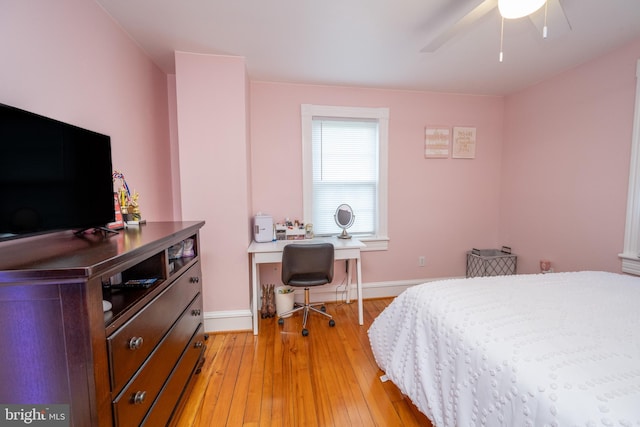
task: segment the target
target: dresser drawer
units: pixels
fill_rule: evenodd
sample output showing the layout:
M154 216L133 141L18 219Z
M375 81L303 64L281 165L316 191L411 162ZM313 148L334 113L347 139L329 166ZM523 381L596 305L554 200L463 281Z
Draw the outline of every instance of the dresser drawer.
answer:
M107 339L108 350L110 365L111 391L115 394L125 385L188 305L199 292L201 287L200 280L201 275L200 264L196 264L188 270L137 314Z
M200 325L180 359L163 388L160 394L154 403L151 411L144 420L143 425L151 427L160 426L165 426L172 417L176 409L176 402L185 389L185 387L192 375L202 356L205 349L203 325Z
M149 409L163 387L166 380L174 369L191 340L197 330L201 329L202 298L200 293L183 313L142 367L113 402L114 410L114 416L117 425L138 425Z

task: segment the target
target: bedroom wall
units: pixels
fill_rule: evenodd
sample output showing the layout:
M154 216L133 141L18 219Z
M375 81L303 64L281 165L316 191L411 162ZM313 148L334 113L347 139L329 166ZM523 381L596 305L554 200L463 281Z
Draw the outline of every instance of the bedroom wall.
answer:
M539 259L548 258L556 271L591 270L622 271L618 255L623 248L635 89L636 62L640 55L640 39L613 52L506 98L505 104L500 241L508 242L519 255L519 273L539 272Z
M167 91L166 77L95 2L83 0L58 0L54 2L46 0L3 0L0 16L0 29L2 66L0 70L0 102L106 134L111 136L113 165L124 173L130 186L139 192L142 215L149 220L171 220L173 216L171 191Z
M417 281L428 278L463 276L465 272L465 252L473 247L495 247L498 243L501 151L503 119L503 100L499 97L493 97L342 87L284 84L253 81L251 85L252 202L255 215L259 211L273 215L276 220L302 218L301 120L300 104L310 104L390 108L389 143L389 250L364 253L362 262L365 287L388 282ZM473 159L424 159L424 131L426 125L458 126L475 126L477 130L477 157ZM262 267L262 283L279 283L279 272L276 265ZM426 256L426 267L418 267L418 256Z
M233 254L233 269L218 264L226 281L211 273L206 277L216 298L205 308L210 312L248 309L247 216L263 210L278 218L302 216L300 148L300 103L390 108L389 195L389 251L364 253L363 272L365 285L464 275L465 252L473 246L488 247L510 244L519 256L520 272L536 271L539 258L548 256L559 271L586 268L619 271L618 253L622 249L635 77L635 61L640 55L640 40L607 56L508 98L355 88L249 82L242 66L232 65L236 91L226 99L237 101L245 119L230 124L233 135L244 135L244 145L233 148L234 161L223 164L239 178L220 189L238 202L237 247ZM170 134L177 145L176 81L165 76L96 3L81 0L5 0L0 17L3 65L0 69L0 101L112 136L114 166L125 172L129 184L140 192L143 215L148 220L170 220L183 214L181 200L178 147L169 143ZM478 131L478 153L475 160L424 160L424 129L425 125L476 126ZM182 193L182 201L197 207L199 192ZM426 267L417 267L417 256L426 256ZM217 218L213 218L204 229L213 228ZM184 219L203 219L194 217L188 212Z
M244 58L236 57L175 52L176 72L175 78L177 122L182 202L182 215L185 220L205 220L207 225L202 229L200 246L203 275L203 297L207 331L223 329L251 329L249 317L249 270L247 250L249 243L249 163L247 158L248 146L248 90ZM225 318L231 326L220 324L220 318Z

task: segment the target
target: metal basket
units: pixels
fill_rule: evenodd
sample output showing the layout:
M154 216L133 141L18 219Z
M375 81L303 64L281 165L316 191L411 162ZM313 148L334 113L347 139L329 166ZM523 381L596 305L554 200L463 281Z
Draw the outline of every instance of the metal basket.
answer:
M500 249L478 249L474 248L467 253L466 277L476 277L495 276L516 274L517 262L517 256L511 253L511 248L504 246Z

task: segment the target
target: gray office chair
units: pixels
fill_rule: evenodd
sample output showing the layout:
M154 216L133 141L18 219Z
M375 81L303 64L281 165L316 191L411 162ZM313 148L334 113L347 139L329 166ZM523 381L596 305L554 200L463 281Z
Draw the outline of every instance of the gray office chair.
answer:
M284 246L282 262L282 282L286 285L297 287L304 287L304 304L297 304L292 310L279 314L283 316L299 311L303 311L303 324L302 335L307 336L309 332L306 326L309 313L313 311L329 318L329 324L332 328L336 324L331 315L326 313L324 303L309 304L309 287L330 283L333 279L334 263L334 248L332 244L328 243L300 244L293 243ZM284 325L284 320L281 316L278 321L279 325ZM316 305L321 305L321 309L316 309Z

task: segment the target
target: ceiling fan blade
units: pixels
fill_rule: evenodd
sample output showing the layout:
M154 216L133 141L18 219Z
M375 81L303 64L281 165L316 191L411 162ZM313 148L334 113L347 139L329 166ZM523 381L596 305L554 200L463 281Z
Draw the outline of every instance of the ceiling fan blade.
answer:
M547 23L548 33L547 38L549 39L561 37L572 30L571 25L562 5L560 0L547 0ZM541 35L543 32L545 11L543 7L529 17L538 30Z
M481 18L496 8L499 0L485 0L452 25L448 26L446 29L435 34L430 38L427 44L420 52L427 53L434 52L451 39L465 31Z

